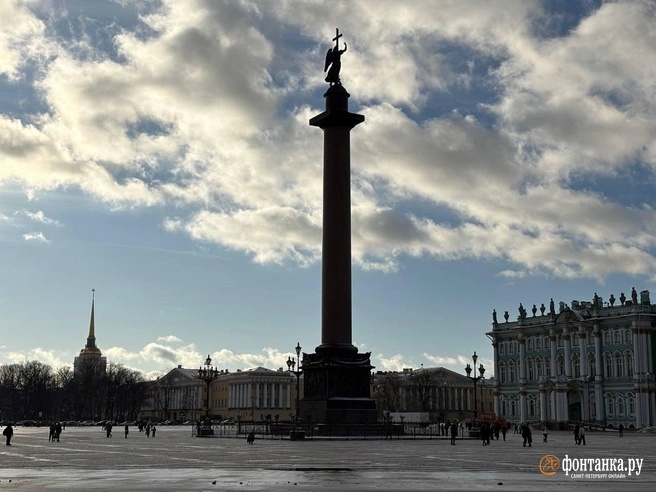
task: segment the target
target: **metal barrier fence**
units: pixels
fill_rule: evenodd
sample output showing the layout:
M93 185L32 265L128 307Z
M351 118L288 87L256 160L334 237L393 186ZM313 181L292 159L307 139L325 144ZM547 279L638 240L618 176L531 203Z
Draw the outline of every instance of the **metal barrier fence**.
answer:
M245 439L250 432L254 433L256 439L261 440L289 439L292 430L301 430L305 432L305 439L334 439L339 440L386 439L450 439L450 433L448 429L444 430L440 424L398 423L392 424L391 431L388 435L384 424L341 424L337 425L304 423L295 427L293 423L282 423L260 424L243 423L232 425L213 425L209 427L192 427L192 436L204 437ZM458 439L468 438L468 431L464 426L459 428Z

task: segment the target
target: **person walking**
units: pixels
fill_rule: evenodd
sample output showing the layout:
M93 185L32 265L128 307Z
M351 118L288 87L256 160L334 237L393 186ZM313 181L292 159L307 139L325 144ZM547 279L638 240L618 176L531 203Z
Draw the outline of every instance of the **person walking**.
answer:
M58 441L56 442L60 442L60 437L62 430L62 426L60 422L57 422L55 426L55 433L54 438Z
M506 441L506 436L508 429L507 425L504 422L501 427L501 432L503 437L503 441Z
M532 447L532 434L529 425L525 423L522 427L521 434L523 438L523 447L527 447L526 446L528 442L528 447Z
M623 435L624 427L622 423L620 423L618 428L619 432L619 436L620 438L624 436Z
M451 424L450 428L451 438L451 445L455 445L456 443L456 439L458 432L458 427L456 422L455 421Z
M150 432L151 428L149 423L148 425L147 423L145 431L146 433L147 438L151 437L150 436Z
M3 431L3 434L6 438L6 445L11 445L11 439L13 435L13 429L11 425L7 425Z
M112 432L112 424L108 422L105 424L106 436L107 438L112 437L111 430Z
M580 444L579 439L580 425L578 422L575 426L573 433L575 441L575 444L579 445Z
M125 438L127 439L129 432L129 426L126 424L124 428Z
M578 442L579 446L581 444L586 445L585 434L584 425L581 425L579 429L579 437Z
M543 427L542 432L543 438L543 442L546 443L548 442L548 433L549 433L547 425L545 424Z
M156 428L154 424L153 425L151 429L152 437L155 438Z
M48 437L49 442L54 442L55 429L55 425L53 422L49 427L49 439Z

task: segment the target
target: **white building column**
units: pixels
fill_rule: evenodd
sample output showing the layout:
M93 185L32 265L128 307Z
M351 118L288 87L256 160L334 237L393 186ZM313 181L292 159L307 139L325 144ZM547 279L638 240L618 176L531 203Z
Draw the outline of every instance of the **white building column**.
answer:
M519 349L519 384L522 385L526 383L526 341L524 335L520 333L518 337Z
M263 408L269 408L268 395L268 383L265 382L264 385L264 392L263 390L264 399Z
M279 396L278 403L276 408L283 408L283 384L281 383L276 383L278 384Z
M599 324L595 322L593 329L593 333L595 345L595 380L602 381L603 377L602 362L603 364L602 351L602 335ZM604 413L597 413L599 420Z
M557 375L557 335L555 329L550 329L550 336L549 334L550 342L550 378L555 378Z
M256 383L256 408L261 408L260 405L260 382Z
M271 383L271 402L270 407L274 408L276 406L275 391L275 383Z
M252 388L253 384L252 383L248 383L247 388L247 405L246 405L248 408L252 408L253 402Z
M587 335L582 324L580 324L578 329L579 341L579 355L580 373L581 377L585 378L588 374L588 365L587 352L588 354L587 345Z
M291 409L291 382L288 382L286 386L287 390L286 392L287 394L286 403L286 407L284 408Z
M548 420L547 410L546 389L544 384L539 384L539 403L540 421L544 421Z
M564 333L562 337L564 341L564 359L565 375L568 379L572 377L571 362L571 337L569 333Z

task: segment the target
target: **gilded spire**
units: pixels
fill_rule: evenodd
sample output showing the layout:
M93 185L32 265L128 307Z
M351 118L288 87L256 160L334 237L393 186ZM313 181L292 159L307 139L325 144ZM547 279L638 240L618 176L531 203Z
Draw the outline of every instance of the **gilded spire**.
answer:
M94 319L95 293L95 289L92 289L92 306L91 313L89 330L89 334L87 340L86 348L90 348L91 349L96 348L95 334Z

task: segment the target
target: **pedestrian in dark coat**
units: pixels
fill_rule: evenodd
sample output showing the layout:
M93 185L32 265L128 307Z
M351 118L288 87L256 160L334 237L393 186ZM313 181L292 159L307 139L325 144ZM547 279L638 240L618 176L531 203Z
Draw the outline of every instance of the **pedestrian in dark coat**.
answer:
M575 441L575 444L580 444L579 434L580 428L580 426L578 422L575 426L573 433Z
M62 430L62 426L60 422L57 422L55 426L55 433L54 438L58 441L56 442L60 442L60 437Z
M55 425L54 423L49 426L49 439L48 437L49 442L54 442L55 429Z
M127 424L126 424L124 428L125 438L127 438L129 433L129 428Z
M622 423L620 423L618 428L619 432L619 437L623 437L623 433L624 427Z
M253 431L251 431L247 436L247 443L249 444L253 444L255 439L255 435Z
M3 434L6 438L6 445L11 445L11 439L13 435L13 429L11 425L7 425L3 431Z
M526 446L528 442L528 447L532 447L532 434L530 428L528 424L524 424L522 427L521 434L523 438L523 447L527 447Z
M151 431L153 439L154 438L155 438L156 429L155 425L153 425Z
M456 422L453 422L450 427L451 437L451 445L455 445L456 443L456 439L458 432L458 426Z

